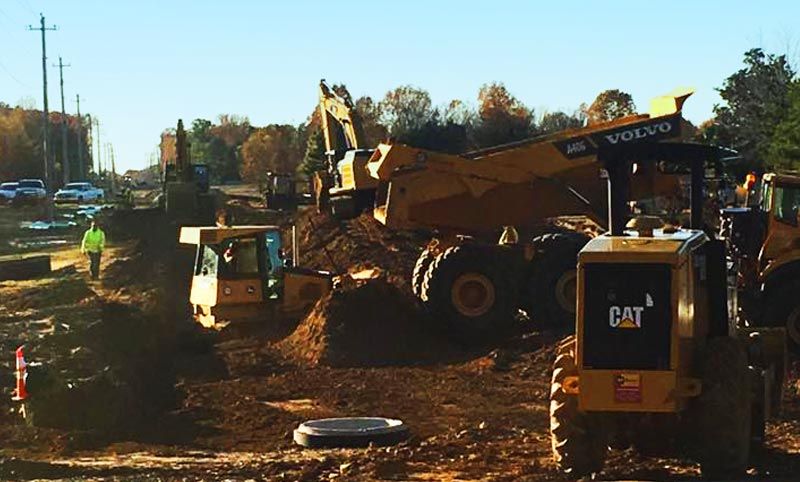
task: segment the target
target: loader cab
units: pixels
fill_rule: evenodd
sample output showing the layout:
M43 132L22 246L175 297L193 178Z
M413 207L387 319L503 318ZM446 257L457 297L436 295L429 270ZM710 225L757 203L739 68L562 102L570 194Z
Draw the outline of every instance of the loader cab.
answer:
M330 289L330 274L286 266L281 245L281 234L279 228L274 226L242 226L238 227L182 227L180 238L181 243L196 245L196 254L190 296L195 318L202 326L215 327L221 323L262 319L276 316L280 312L292 312L301 311L314 303Z
M789 256L793 259L800 259L800 251L797 246L800 241L800 177L796 176L770 173L763 176L762 190L759 206L761 210L766 216L766 237L761 254L761 264L764 268L770 261L781 260Z

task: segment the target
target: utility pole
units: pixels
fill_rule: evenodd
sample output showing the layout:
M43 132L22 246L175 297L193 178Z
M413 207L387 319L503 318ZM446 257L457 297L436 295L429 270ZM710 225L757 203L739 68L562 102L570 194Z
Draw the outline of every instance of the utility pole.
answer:
M79 94L76 94L77 111L78 125L78 138L77 142L78 160L78 168L80 179L85 179L88 177L86 172L84 168L83 155L83 144L82 128L83 120L81 116L80 109L80 98Z
M59 56L59 61L57 65L52 66L59 66L60 82L60 92L61 96L62 118L61 126L62 136L62 172L64 185L70 182L70 164L68 156L68 152L67 119L65 110L64 87L63 68L71 66L68 64L63 64L61 56Z
M45 17L40 12L40 27L35 28L29 24L28 30L32 31L36 30L41 31L42 55L43 87L43 156L45 184L49 199L52 192L51 179L52 181L51 170L51 164L48 139L49 135L49 113L48 104L46 43L46 31L53 31L57 30L57 26L45 27Z
M111 180L112 192L114 194L116 194L117 189L116 188L116 179L115 158L113 146L114 145L110 145L111 164L112 174Z
M97 135L97 170L98 176L102 176L101 152L100 130L100 126L99 119L95 117L94 119L95 123L95 127Z

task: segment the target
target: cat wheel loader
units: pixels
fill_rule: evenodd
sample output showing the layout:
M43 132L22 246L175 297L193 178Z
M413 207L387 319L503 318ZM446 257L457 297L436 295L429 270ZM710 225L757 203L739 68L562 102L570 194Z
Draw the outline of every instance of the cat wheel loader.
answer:
M232 227L219 226L215 227L181 227L180 243L197 246L190 296L194 319L204 327L220 329L229 323L253 321L275 320L279 316L299 317L310 309L317 301L332 289L331 273L284 265L280 228L276 226L242 226Z
M745 472L751 451L763 442L765 423L780 407L786 358L785 330L778 328L749 329L738 326L729 304L736 291L728 287L724 241L709 238L702 226L703 161L728 155L719 149L693 144L647 143L616 148L601 148L598 156L608 177L609 232L586 243L578 256L576 333L560 343L553 366L550 396L550 430L553 458L562 471L576 478L601 471L610 446L623 449L631 446L648 455L684 448L699 462L704 478L731 480ZM628 218L629 185L631 168L656 161L687 164L691 169L691 228L666 225L657 217Z
M686 123L680 114L683 104L693 91L683 89L653 100L649 115L635 115L613 121L460 155L445 154L398 144L380 144L367 165L372 177L378 181L374 217L389 228L405 230L433 229L437 236L419 256L410 282L415 295L455 335L472 341L503 334L521 308L535 320L558 328L573 327L575 312L576 255L590 238L581 233L563 230L554 232L548 220L557 216L580 215L604 226L606 191L597 154L603 147L629 145L646 141L674 141L686 138ZM632 199L680 196L681 188L677 176L667 175L652 166L641 166L632 180ZM505 233L503 243L494 243L502 229ZM532 233L545 231L534 239Z
M739 303L743 317L752 322L755 326L786 327L789 343L794 352L800 352L800 253L800 176L791 174L767 173L762 176L760 195L753 206L722 209L720 235L727 243L731 275L736 279Z
M335 92L323 79L319 85L319 109L326 150L326 163L327 169L316 173L314 179L314 191L317 207L320 212L329 212L335 217L344 219L353 217L366 209L373 208L377 180L371 178L365 167L374 150L359 148L359 139L363 138L361 122L354 110L349 94L342 96Z

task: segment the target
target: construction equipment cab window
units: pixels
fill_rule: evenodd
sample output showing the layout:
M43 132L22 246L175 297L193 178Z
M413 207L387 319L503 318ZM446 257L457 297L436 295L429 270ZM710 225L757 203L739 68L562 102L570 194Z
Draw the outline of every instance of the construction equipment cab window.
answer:
M775 220L794 226L798 226L798 207L800 207L800 186L775 186Z

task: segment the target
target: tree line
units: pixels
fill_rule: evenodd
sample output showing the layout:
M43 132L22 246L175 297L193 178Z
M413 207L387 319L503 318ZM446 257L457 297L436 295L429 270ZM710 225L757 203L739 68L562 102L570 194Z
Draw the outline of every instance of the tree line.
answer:
M460 100L454 100L443 106L434 106L428 91L412 86L402 86L390 91L379 102L366 95L352 100L344 85L334 85L333 89L353 104L353 115L358 124L359 144L364 147L375 147L379 142L389 139L393 141L439 151L457 153L517 141L535 136L603 121L635 113L635 106L630 95L618 90L605 91L590 105L583 104L573 112L549 111L538 113L513 96L501 82L483 85L477 96L477 109ZM261 182L267 172L294 173L309 176L315 171L324 168L325 146L319 109L314 107L305 123L299 125L271 124L264 127L253 127L246 117L221 115L215 123L205 119L195 119L188 130L187 139L191 143L192 161L209 164L214 182L238 181ZM174 129L166 129L161 136L161 164L174 159ZM342 135L333 142L343 148L344 143Z
M12 107L0 101L0 180L14 180L24 178L44 178L44 167L42 150L43 124L41 111L19 107ZM89 146L89 118L67 115L67 158L70 163L70 172L74 178L78 178L78 150L81 145L85 166L91 166L91 150ZM62 178L63 155L61 130L62 114L57 112L51 112L49 116L49 149L55 161L55 185L59 185Z

